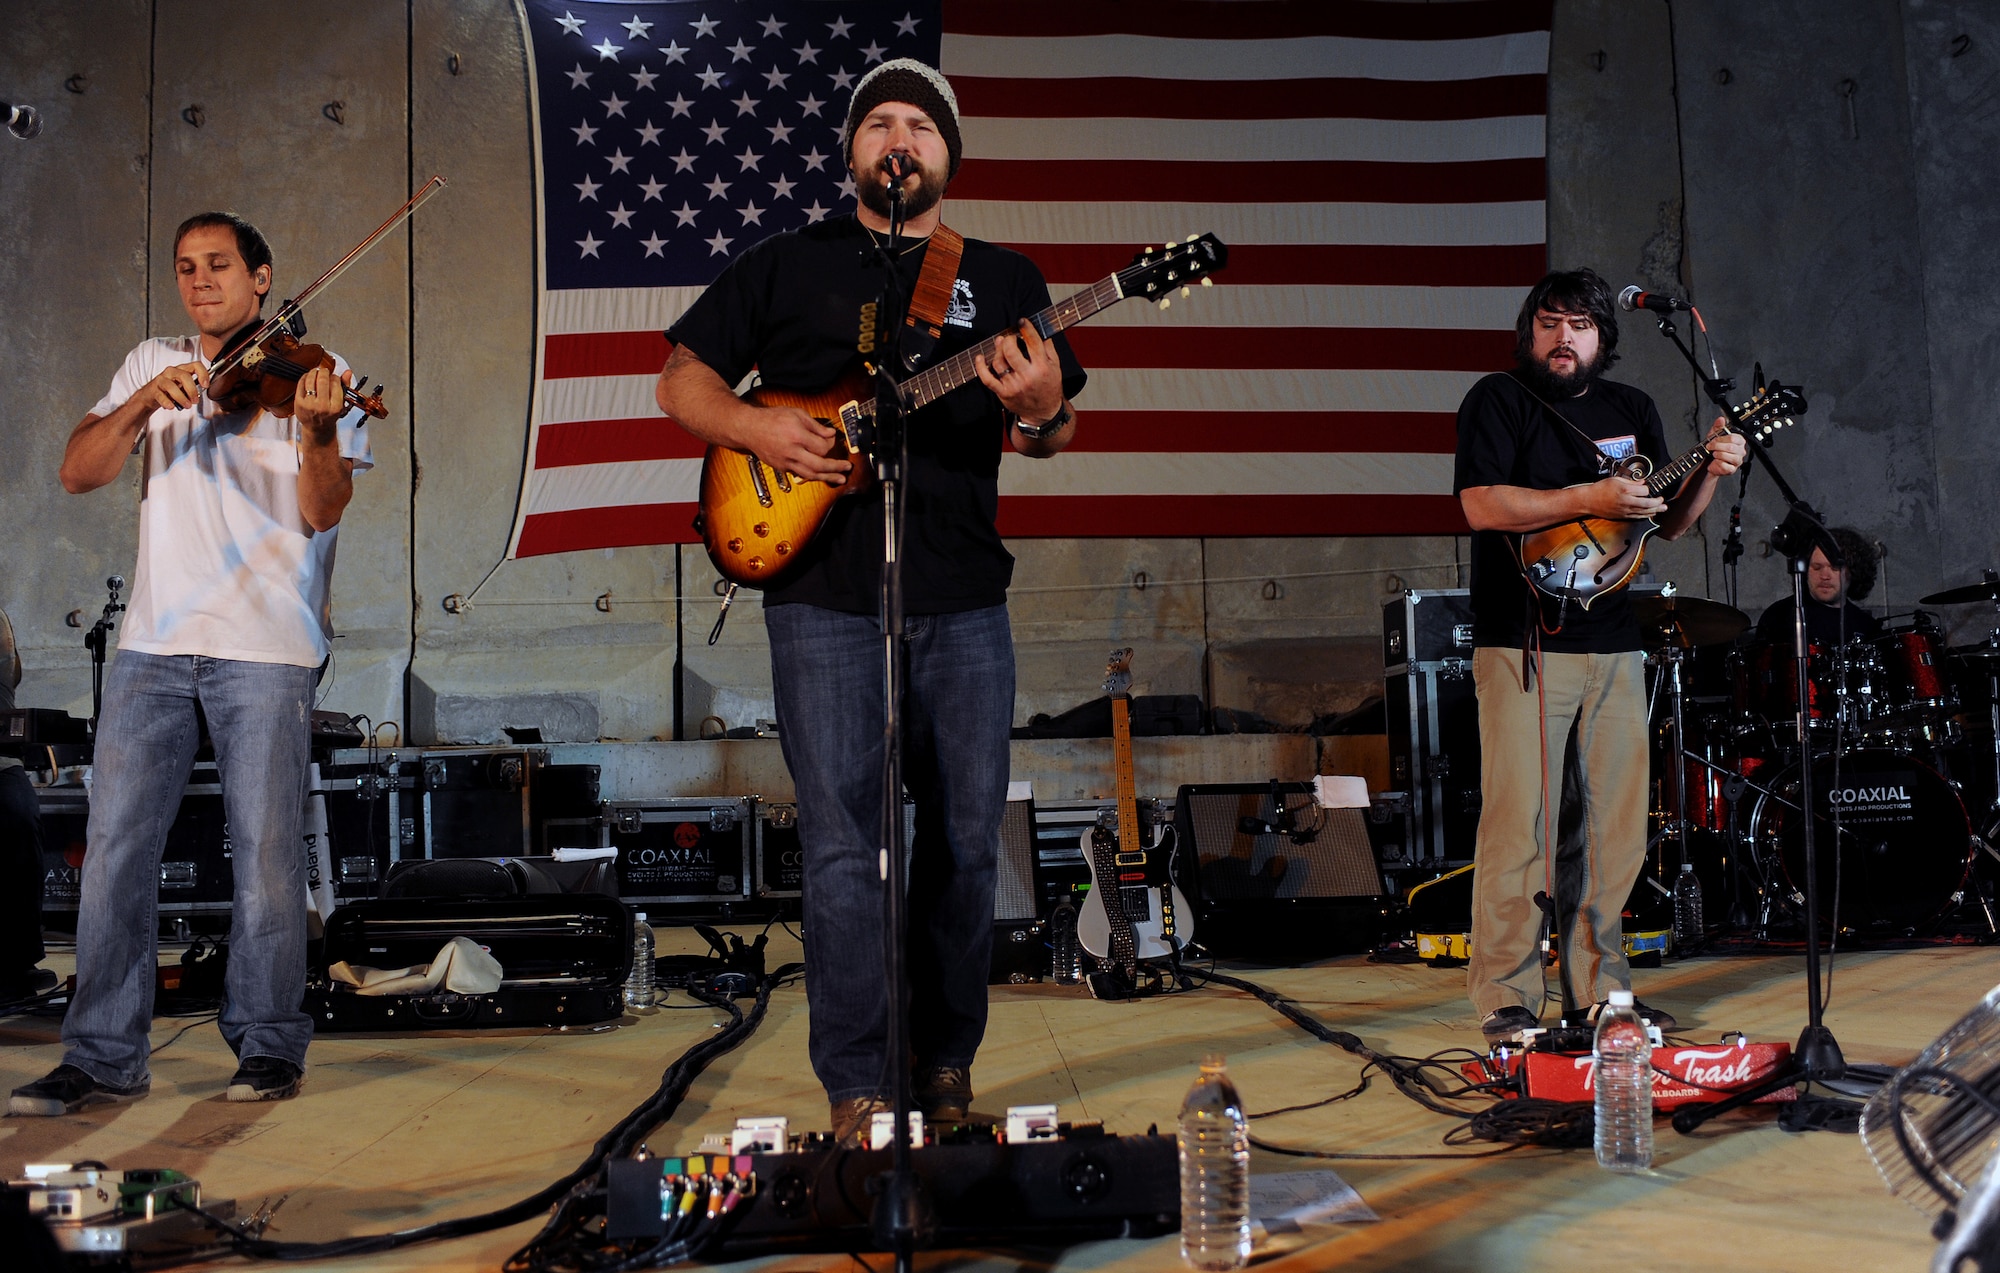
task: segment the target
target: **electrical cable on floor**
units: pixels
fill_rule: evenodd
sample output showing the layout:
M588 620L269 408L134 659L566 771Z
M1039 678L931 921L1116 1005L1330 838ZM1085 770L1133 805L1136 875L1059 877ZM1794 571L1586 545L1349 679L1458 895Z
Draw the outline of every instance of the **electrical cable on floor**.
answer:
M1352 1033L1334 1029L1275 992L1244 979L1214 971L1208 980L1248 993L1317 1038L1366 1060L1358 1087L1333 1099L1344 1099L1365 1089L1371 1070L1385 1074L1397 1090L1431 1111L1463 1121L1443 1137L1447 1145L1467 1144L1477 1140L1504 1142L1499 1150L1471 1154L1367 1154L1299 1149L1252 1139L1252 1145L1270 1152L1302 1157L1367 1160L1385 1160L1488 1157L1530 1146L1567 1149L1591 1144L1594 1111L1590 1103L1569 1103L1523 1098L1505 1099L1476 1110L1448 1103L1498 1096L1497 1084L1468 1082L1453 1067L1453 1060L1479 1059L1470 1049L1448 1049L1425 1059L1379 1053ZM1432 1071L1442 1071L1451 1078L1438 1078Z
M371 1254L427 1242L467 1236L517 1224L555 1206L555 1213L542 1230L507 1263L508 1270L551 1267L527 1258L568 1218L579 1198L602 1191L601 1176L606 1160L628 1156L648 1133L672 1115L697 1077L713 1060L743 1043L764 1019L772 992L803 970L799 964L782 965L759 983L754 1004L747 1014L730 998L691 991L730 1015L731 1021L718 1033L693 1045L667 1067L655 1092L616 1123L593 1145L591 1153L572 1171L526 1198L492 1211L398 1231L319 1242L279 1242L252 1235L234 1223L196 1208L190 1209L224 1234L233 1253L260 1259L296 1261ZM178 1262L180 1265L207 1261L211 1255Z

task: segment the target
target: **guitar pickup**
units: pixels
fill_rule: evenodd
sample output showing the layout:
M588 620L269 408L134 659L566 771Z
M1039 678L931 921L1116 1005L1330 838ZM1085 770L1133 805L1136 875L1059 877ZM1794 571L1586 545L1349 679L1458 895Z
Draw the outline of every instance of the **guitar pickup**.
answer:
M1142 851L1121 851L1114 856L1114 866L1146 866L1147 858L1146 853Z
M760 460L753 454L745 457L748 467L755 496L762 507L768 508L773 505L773 500Z

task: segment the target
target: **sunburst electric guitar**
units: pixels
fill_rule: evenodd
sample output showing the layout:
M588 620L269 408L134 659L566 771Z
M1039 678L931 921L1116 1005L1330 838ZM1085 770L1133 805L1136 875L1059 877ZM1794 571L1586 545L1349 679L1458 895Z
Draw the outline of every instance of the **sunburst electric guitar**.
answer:
M775 471L748 453L711 444L703 461L696 527L715 566L724 578L742 586L765 587L778 580L811 542L839 497L866 489L873 481L865 455L872 448L877 376L885 370L863 361L831 386L814 393L766 384L752 389L744 398L761 407L796 407L837 431L832 456L855 459L848 481L837 487ZM1137 254L1131 265L1028 319L1045 339L1123 300L1136 297L1166 303L1172 291L1198 281L1207 284L1209 274L1227 264L1227 248L1211 233ZM983 342L895 385L904 411L912 413L952 391L978 380L974 358L987 350Z
M1083 833L1082 847L1092 884L1077 915L1077 936L1084 950L1132 975L1138 961L1172 956L1192 939L1192 913L1171 875L1175 833L1171 825L1158 826L1153 844L1142 846L1137 810L1130 728L1131 648L1112 651L1104 687L1111 700L1117 792L1116 829L1097 826Z
M1627 520L1581 518L1522 535L1519 550L1521 566L1530 586L1550 599L1576 601L1587 611L1598 597L1621 589L1639 570L1647 538L1659 527L1650 517ZM1802 391L1775 381L1729 412L1729 430L1763 443L1808 409ZM1612 475L1643 482L1654 497L1667 498L1711 457L1705 442L1655 473L1644 455L1635 455L1615 466Z

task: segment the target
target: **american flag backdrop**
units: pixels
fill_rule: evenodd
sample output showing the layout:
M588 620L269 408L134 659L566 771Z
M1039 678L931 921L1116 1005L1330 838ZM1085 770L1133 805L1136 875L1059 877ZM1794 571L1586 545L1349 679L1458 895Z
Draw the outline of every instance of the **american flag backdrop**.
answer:
M1210 287L1164 311L1130 301L1067 333L1090 377L1078 441L1056 461L1003 460L999 527L1009 536L1450 534L1465 527L1450 490L1456 404L1478 376L1510 364L1514 308L1545 267L1545 118L1550 0L1476 0L1430 4L1336 0L1146 0L1142 3L1026 0L528 0L543 231L538 362L527 470L509 556L692 540L702 446L658 413L652 387L669 348L661 333L732 257L763 237L854 207L838 139L852 85L880 60L908 55L942 67L958 92L965 159L943 205L948 225L1029 254L1060 298L1124 266L1140 248L1209 230L1231 247L1230 264Z

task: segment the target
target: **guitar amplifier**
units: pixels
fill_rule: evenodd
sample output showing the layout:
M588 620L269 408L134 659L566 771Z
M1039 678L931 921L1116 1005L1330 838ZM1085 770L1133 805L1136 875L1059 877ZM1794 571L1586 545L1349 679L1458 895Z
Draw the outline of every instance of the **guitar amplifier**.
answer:
M1374 947L1386 934L1393 907L1361 809L1326 809L1316 803L1310 783L1183 785L1175 803L1182 852L1192 854L1196 869L1182 878L1197 913L1195 939L1215 953L1303 956Z

